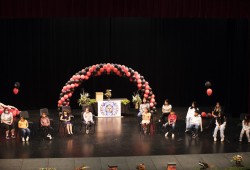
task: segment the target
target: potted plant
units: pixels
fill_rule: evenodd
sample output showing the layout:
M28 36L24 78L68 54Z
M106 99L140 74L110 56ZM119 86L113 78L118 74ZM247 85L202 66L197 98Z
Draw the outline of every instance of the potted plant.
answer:
M139 107L142 102L142 100L138 92L136 94L132 95L132 102L134 103L135 107L135 109L139 109Z
M241 161L242 163L243 157L240 155L235 155L233 156L231 161L234 162L235 162L235 166L238 167L242 167Z
M121 99L121 103L124 105L126 105L130 103L130 100L126 99L122 100Z
M97 102L95 101L97 100L89 98L89 93L80 93L80 98L78 100L79 106L81 106L84 111L86 107L89 107L93 113L92 106L91 105Z

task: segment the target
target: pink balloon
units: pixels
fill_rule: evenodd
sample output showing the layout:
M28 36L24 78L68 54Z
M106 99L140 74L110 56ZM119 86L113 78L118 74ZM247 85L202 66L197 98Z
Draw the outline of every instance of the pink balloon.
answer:
M89 70L87 73L87 76L90 76L91 74L91 72Z
M155 105L152 103L150 103L150 107L153 107Z
M83 80L85 76L83 75L82 75L79 77Z

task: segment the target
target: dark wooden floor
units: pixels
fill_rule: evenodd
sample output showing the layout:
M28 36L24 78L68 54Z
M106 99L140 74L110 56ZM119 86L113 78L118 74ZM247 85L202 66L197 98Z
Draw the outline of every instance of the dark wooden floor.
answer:
M39 111L33 110L28 112L30 113L30 120L34 122L32 129L33 133L29 142L22 142L19 135L17 135L17 139L6 140L3 131L1 135L0 144L1 151L0 154L0 159L29 158L61 158L84 157L100 157L123 156L138 156L161 155L199 154L214 153L248 152L250 151L250 146L245 138L241 145L238 141L239 134L241 129L239 118L229 118L225 134L227 139L223 142L218 141L214 143L211 129L205 129L198 138L193 139L190 135L185 133L185 127L184 116L180 116L176 127L177 131L174 140L170 137L167 138L163 135L165 134L164 129L158 126L159 114L154 115L154 123L150 130L151 134L143 134L140 130L136 114L132 112L124 115L120 118L96 118L96 130L94 134L85 134L80 131L80 120L79 111L75 111L74 126L74 136L64 136L62 128L57 133L58 125L58 115L55 110L50 111L51 116L54 120L54 125L55 132L53 136L53 140L43 140L40 136L37 130L37 126L39 118ZM204 127L206 126L210 119L203 119Z

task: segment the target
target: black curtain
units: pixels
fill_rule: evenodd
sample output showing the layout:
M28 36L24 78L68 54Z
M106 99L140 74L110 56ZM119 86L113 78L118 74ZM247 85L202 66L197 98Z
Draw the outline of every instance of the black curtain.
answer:
M36 109L44 107L57 108L57 103L61 89L72 75L84 68L99 63L118 63L129 67L139 72L149 83L156 96L157 107L161 107L165 98L169 99L173 107L183 106L188 107L194 99L201 106L214 106L216 101L220 101L231 115L237 115L243 112L247 112L249 101L249 70L248 49L249 43L248 39L249 29L247 19L187 19L181 18L177 19L157 18L125 18L113 17L92 18L68 18L0 19L0 38L1 74L0 86L1 96L1 102L17 106L20 110L27 109ZM108 88L112 89L113 97L131 99L132 95L137 89L136 85L132 83L127 79L112 75L103 75L103 76L91 78L80 86L75 92L71 99L71 105L74 109L78 107L77 101L81 88L90 93L93 99L96 91L104 91ZM213 94L208 98L205 85L205 81L211 81ZM19 93L14 96L12 90L17 80L21 85Z

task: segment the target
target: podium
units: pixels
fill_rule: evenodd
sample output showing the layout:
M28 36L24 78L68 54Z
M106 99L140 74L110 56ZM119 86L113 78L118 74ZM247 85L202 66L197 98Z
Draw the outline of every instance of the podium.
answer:
M108 100L98 101L98 117L121 117L121 100L124 100L122 99L112 99Z
M98 102L99 101L103 101L103 92L96 92L96 101Z

